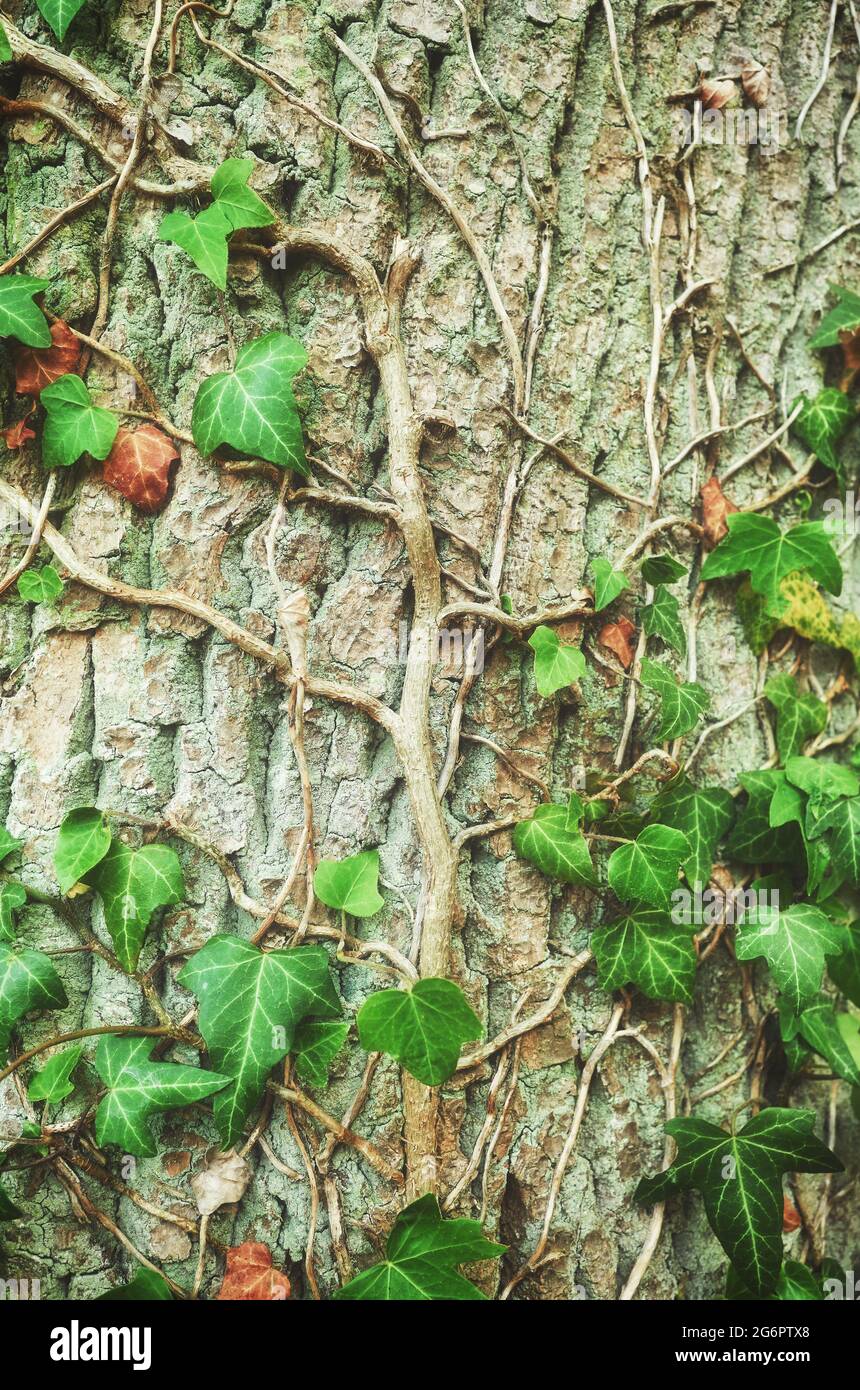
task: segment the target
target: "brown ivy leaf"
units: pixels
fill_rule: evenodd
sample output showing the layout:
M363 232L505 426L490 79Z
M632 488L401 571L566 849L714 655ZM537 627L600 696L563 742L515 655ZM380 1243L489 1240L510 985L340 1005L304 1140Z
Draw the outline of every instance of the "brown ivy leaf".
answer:
M80 356L80 344L65 322L58 320L51 325L52 347L43 349L37 349L21 346L15 354L16 376L16 391L20 394L38 396L44 388L52 384L62 376L76 371Z
M161 507L168 493L170 463L180 457L171 440L153 425L145 424L134 431L120 428L113 447L104 464L104 479L143 512L154 513Z
M35 433L27 423L35 408L35 406L21 419L1 432L8 449L16 449L22 446L26 440L35 438Z
M287 1299L290 1294L290 1284L286 1275L273 1269L271 1252L264 1243L246 1242L239 1246L228 1250L226 1256L227 1266L225 1276L217 1296L218 1300L240 1300L277 1301Z
M621 616L615 621L606 624L601 630L598 637L598 642L613 651L618 657L625 670L629 668L634 658L636 648L631 639L636 635L636 628L628 618Z
M714 548L728 533L726 515L739 511L737 505L723 493L720 483L716 476L712 476L701 490L703 517L703 527L708 548Z
M730 79L718 80L703 79L700 85L699 94L705 108L719 110L731 104L737 104L739 97L739 91L734 81Z
M845 368L850 371L860 371L860 330L847 331L843 329L838 335L842 346Z
M250 1181L251 1172L249 1164L234 1150L223 1152L215 1148L208 1152L204 1168L191 1179L191 1186L201 1215L210 1215L223 1205L240 1201Z
M783 1233L790 1233L798 1229L802 1225L800 1216L792 1203L787 1196L784 1196L783 1221Z
M741 80L744 92L748 100L758 108L765 106L770 93L771 81L769 73L761 64L754 60L749 60L743 64L741 72Z

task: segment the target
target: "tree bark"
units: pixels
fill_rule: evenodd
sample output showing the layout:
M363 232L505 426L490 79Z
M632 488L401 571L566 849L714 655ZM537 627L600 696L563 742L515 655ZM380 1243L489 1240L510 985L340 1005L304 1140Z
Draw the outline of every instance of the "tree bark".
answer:
M298 387L316 486L369 500L378 511L288 495L274 553L278 583L311 601L303 734L314 801L317 859L380 846L385 910L355 931L413 957L421 974L458 980L491 1038L539 1011L567 971L568 982L553 1014L431 1092L382 1058L358 1114L348 1114L368 1065L354 1031L319 1102L406 1170L408 1194L459 1190L448 1212L478 1218L509 1252L473 1276L497 1297L535 1252L553 1198L545 1252L509 1292L516 1299L710 1298L721 1292L726 1264L696 1196L674 1200L662 1225L631 1201L638 1178L663 1166L665 1115L733 1075L756 1049L773 994L763 970L741 969L724 943L703 961L690 1011L629 995L616 1042L605 1036L618 1010L583 953L600 915L592 892L553 884L512 852L510 825L595 772L616 776L650 746L640 701L618 766L630 688L587 616L554 625L590 654L581 684L549 700L535 692L530 648L471 616L448 621L464 648L483 631L483 670L434 656L441 608L509 599L515 618L582 603L596 557L620 558L652 515L699 520L699 486L781 424L778 401L821 383L822 361L805 346L833 282L858 289L857 233L807 256L828 234L860 217L855 122L837 179L836 137L854 92L860 52L848 12L840 13L828 79L796 138L795 122L821 71L831 5L823 0L742 0L685 5L574 0L468 0L473 62L455 0L237 0L228 19L181 20L175 78L165 79L171 5L154 55L155 119L118 213L104 344L137 366L167 417L187 435L195 393L206 375L229 368L237 345L277 328L301 340L311 359ZM265 547L279 488L270 468L239 472L183 442L168 505L153 519L136 512L89 466L61 479L53 525L84 566L133 589L177 592L221 615L218 631L193 604L160 606L75 575L56 609L0 602L0 813L23 841L27 882L51 894L54 834L70 806L96 805L178 829L189 900L150 934L142 962L169 1017L180 1020L193 1001L175 980L185 957L216 931L254 932L245 899L272 904L302 839L306 808L287 704L296 694ZM153 6L137 0L85 6L60 45L27 0L8 7L25 40L2 79L5 99L56 105L79 129L25 109L7 112L3 253L10 258L59 211L123 166L131 146ZM161 1156L138 1161L121 1191L78 1173L93 1201L177 1284L190 1288L198 1250L185 1226L161 1220L139 1202L195 1220L189 1180L216 1139L210 1115L198 1108L158 1120ZM308 1116L295 1111L310 1152L321 1153L313 1268L323 1297L371 1261L405 1197L350 1144L330 1145ZM157 229L166 210L196 207L134 183L194 182L232 155L254 158L253 185L280 219L270 244L238 236L223 297ZM240 1206L211 1220L220 1245L265 1240L299 1297L313 1296L306 1263L313 1203L294 1129L277 1098L263 1148L252 1149L253 1182ZM130 1274L130 1255L99 1223L80 1224L57 1177L37 1168L21 1189L35 1218L8 1236L23 1274L41 1279L42 1297L91 1297ZM678 92L696 87L698 60L718 76L749 59L767 66L779 145L707 142L680 161ZM18 268L51 279L48 307L84 331L96 316L108 190L61 227ZM725 586L690 600L699 617L687 673L710 691L712 721L752 702L763 679ZM61 957L71 1003L51 1019L58 1032L107 1023L158 1023L142 990L91 951ZM704 744L697 780L730 788L769 758L768 730L754 707ZM795 1198L809 1227L786 1239L858 1269L860 1225L850 1196L816 1226L822 1179L800 1177ZM810 1084L792 1092L855 1171L858 1131L845 1085ZM96 352L87 379L99 403L118 410L151 409L113 359ZM790 476L784 456L771 448L730 480L738 506L765 496ZM27 908L27 944L55 950L80 944L67 920L45 903ZM3 457L2 479L38 507L46 478L32 445ZM695 1114L720 1122L748 1096L756 1059L734 1082L696 1104ZM381 980L376 971L333 961L349 1017ZM0 1087L0 1134L9 1140L30 1112L11 1078ZM584 1109L556 1197L552 1177L580 1101ZM707 430L716 432L654 487L655 472ZM216 1244L206 1264L203 1296L214 1296L224 1272ZM695 532L670 533L685 563L701 555ZM21 1049L46 1037L43 1017L20 1026ZM20 540L3 533L0 574L20 555ZM498 830L456 842L464 829L499 820ZM6 354L7 424L18 417ZM836 653L820 655L822 683L838 671ZM719 434L774 403L775 414Z

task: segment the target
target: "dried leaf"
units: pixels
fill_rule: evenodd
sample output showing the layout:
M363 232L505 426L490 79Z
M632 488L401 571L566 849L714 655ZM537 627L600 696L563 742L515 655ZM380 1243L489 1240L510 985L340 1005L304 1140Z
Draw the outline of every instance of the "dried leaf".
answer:
M802 1224L800 1215L788 1197L784 1195L783 1214L783 1233L788 1234L798 1229Z
M168 491L170 463L179 458L179 453L170 439L153 425L145 424L134 431L120 428L112 449L104 463L104 479L143 512L155 513L164 502Z
M754 60L748 60L743 66L741 72L741 80L744 92L748 100L758 108L765 106L770 93L771 81L769 73L761 64Z
M279 606L279 617L286 639L293 671L298 675L304 675L306 671L306 639L310 613L309 603L304 589L299 589L286 596Z
M860 330L849 331L843 330L839 332L839 340L842 346L845 368L850 371L860 371Z
M628 618L621 616L616 621L608 623L601 629L598 638L599 643L607 647L616 654L625 670L629 668L634 658L635 652L635 645L632 640L636 634L636 628Z
M240 1201L250 1181L251 1170L247 1162L233 1149L225 1152L212 1148L207 1155L205 1165L190 1181L200 1215L210 1215L222 1206Z
M50 328L52 347L43 349L22 347L15 353L16 377L16 391L20 394L38 396L42 390L63 376L75 372L80 358L80 343L65 322L58 320Z
M736 105L740 97L739 89L732 79L718 80L703 79L700 85L699 92L702 101L705 108L718 110L730 105Z
M35 438L35 433L27 423L33 413L34 407L21 419L1 432L8 449L16 449L22 446L26 440Z
M709 548L715 547L728 533L726 515L739 511L737 505L724 494L716 476L712 476L701 490L704 529L706 542Z
M264 1243L247 1242L226 1252L227 1268L217 1300L245 1300L268 1301L284 1300L290 1296L290 1284L286 1275L273 1269L271 1252Z

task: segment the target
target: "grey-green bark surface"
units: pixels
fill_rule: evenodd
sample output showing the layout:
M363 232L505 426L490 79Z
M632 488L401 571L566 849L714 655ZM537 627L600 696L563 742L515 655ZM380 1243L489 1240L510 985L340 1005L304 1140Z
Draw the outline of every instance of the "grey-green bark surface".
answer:
M0 812L24 844L26 881L52 893L54 835L67 808L82 803L181 822L232 863L254 899L273 901L303 829L302 789L287 732L284 690L259 663L177 612L129 609L72 584L57 610L0 602ZM857 236L847 235L794 270L767 276L766 268L799 256L860 211L857 121L838 183L833 152L860 58L848 13L841 15L828 81L797 141L793 124L820 71L830 6L823 0L734 0L704 8L615 2L622 66L666 212L661 266L665 303L680 293L684 194L671 92L695 85L697 59L721 74L751 56L768 66L786 143L775 153L733 144L700 148L690 163L700 226L694 278L713 281L672 324L664 351L657 411L667 460L708 424L707 361L726 424L768 404L725 321L739 324L751 359L787 398L820 382L823 362L805 346L832 282L858 286ZM648 492L643 402L651 348L651 305L634 150L613 79L603 6L571 0L492 0L470 8L479 63L520 138L535 189L557 189L557 226L529 422L544 437L560 432L577 461L625 490ZM422 452L429 510L489 558L511 459L530 450L501 408L510 373L479 271L451 220L411 176L372 161L182 29L172 115L191 126L189 156L211 167L230 154L255 158L254 185L284 219L337 234L384 270L397 232L423 253L405 297L403 329L416 404L438 420ZM242 1L211 30L226 44L271 66L298 93L347 127L393 151L391 132L364 80L325 40L328 25L378 67L434 177L457 200L488 253L518 336L523 337L539 273L539 238L510 136L475 81L456 8L446 0ZM309 451L369 497L388 480L384 409L350 282L306 257L279 267L234 250L224 300L177 248L156 240L164 202L129 193L122 204L105 343L136 362L171 418L186 429L200 380L230 365L232 345L278 327L305 343L311 363L301 384ZM278 491L269 477L233 473L184 444L168 506L147 519L102 483L99 467L75 471L56 521L77 551L131 584L186 589L274 642L276 605L262 547ZM629 1037L602 1059L551 1224L548 1261L516 1287L517 1299L617 1298L643 1244L650 1214L631 1205L637 1178L662 1166L664 1101L653 1060ZM613 1006L590 966L575 979L551 1022L524 1036L483 1187L479 1175L454 1206L510 1247L498 1273L479 1272L486 1292L499 1290L536 1245L584 1060L603 1032ZM400 626L410 618L409 574L399 533L377 520L291 503L276 547L279 576L311 599L310 670L397 697ZM555 887L515 855L504 831L465 845L452 969L491 1036L547 996L565 958L586 946L600 911L587 891ZM321 855L334 858L379 845L387 908L362 931L408 950L421 866L416 833L390 741L362 715L314 699L305 720ZM542 701L522 643L496 643L466 706L464 729L496 742L561 798L581 768L609 771L620 733L628 684L594 659L576 692ZM562 601L589 581L594 556L618 556L635 537L640 517L545 453L534 465L516 513L501 586L518 614ZM129 1257L107 1230L78 1221L58 1180L40 1166L13 1184L29 1218L6 1238L18 1277L40 1278L43 1297L92 1297L130 1273ZM2 246L10 256L57 211L106 176L100 158L46 118L7 120ZM724 945L704 961L685 1026L677 1104L735 1074L755 1041L749 1002L763 1015L773 1000L763 969L743 975ZM253 1182L239 1208L213 1217L212 1232L223 1245L263 1240L302 1298L311 1201L300 1154L278 1105L267 1134L273 1152L301 1177L288 1178L256 1147ZM639 1298L708 1298L721 1290L725 1261L696 1196L673 1200ZM70 1006L19 1028L21 1048L62 1029L153 1020L138 988L89 952L59 957ZM199 946L215 931L252 932L212 857L172 839L183 860L189 899L149 935L142 965ZM62 46L135 103L151 5L114 2L85 6ZM24 268L52 279L49 308L85 328L96 308L104 200L58 231ZM753 699L759 674L724 585L704 597L697 639L698 671L718 720ZM216 1136L202 1107L156 1121L162 1156L139 1161L129 1181L149 1203L194 1217L190 1181ZM529 814L538 792L484 744L465 741L448 803L453 828ZM343 1145L332 1161L354 1268L370 1262L403 1197ZM461 1176L485 1119L496 1058L443 1088L441 1192ZM85 1189L148 1256L188 1288L197 1252L189 1236L101 1185ZM730 788L770 752L754 709L705 745L697 777ZM128 152L123 132L52 76L4 74L3 92L62 104L118 159ZM399 1071L384 1058L356 1127L399 1164L402 1124ZM762 438L761 423L723 437L668 476L661 510L689 514L706 462L726 464ZM349 1107L366 1060L353 1035L320 1099L337 1116ZM850 1195L829 1213L825 1251L857 1269L860 1227ZM771 451L739 474L728 491L739 504L766 494L787 477L785 461ZM673 1008L634 995L628 1019L668 1058ZM25 943L62 949L80 940L50 907L27 908ZM441 764L458 680L442 665L433 684L433 730ZM128 408L128 379L97 355L88 376L101 404ZM2 472L35 499L44 485L36 452L5 453ZM339 1283L323 1199L313 1255L323 1296ZM840 1086L834 1147L854 1170L859 1128ZM694 1108L717 1122L748 1096L748 1072ZM380 978L343 964L334 968L349 1015ZM173 1019L191 1006L171 959L153 977ZM0 1090L2 1138L12 1139L29 1113L11 1079ZM452 572L474 583L475 556L442 535L441 558ZM8 8L25 33L57 46L29 0ZM791 1103L815 1105L826 1133L829 1085L794 1090ZM799 1178L802 1206L814 1215L823 1180ZM816 672L825 686L839 667L836 655L816 647ZM224 1270L217 1249L207 1262L204 1292L214 1297ZM431 130L467 132L423 142L416 104ZM856 715L850 695L838 704L838 728ZM0 548L5 567L19 551L11 540ZM633 746L649 747L640 715ZM56 1118L79 1113L79 1095Z

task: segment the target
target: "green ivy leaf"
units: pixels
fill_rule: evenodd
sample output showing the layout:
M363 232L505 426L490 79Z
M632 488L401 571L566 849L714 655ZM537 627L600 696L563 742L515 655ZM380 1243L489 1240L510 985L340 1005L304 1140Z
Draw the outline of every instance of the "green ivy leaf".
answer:
M102 902L106 925L114 945L117 957L124 970L131 974L136 968L148 926L155 909L180 902L184 894L184 878L179 860L173 849L154 844L135 851L119 840L114 840L107 853L96 866L87 872L86 881L98 894Z
M293 1047L297 1075L304 1083L321 1088L327 1084L330 1065L341 1049L349 1032L349 1023L345 1021L327 1021L307 1018L301 1021L296 1030Z
M835 1074L853 1085L860 1085L860 1028L856 1019L845 1013L837 1015L831 1003L821 1000L803 1010L798 1019L798 1028L804 1039L814 1050L827 1061Z
M642 613L644 629L647 636L660 636L664 642L684 657L687 649L686 633L681 619L678 601L669 591L664 584L659 584L655 591L653 603L643 606Z
M384 906L384 900L378 891L379 857L377 850L370 850L339 860L320 860L314 875L314 892L321 902L336 910L343 910L353 916L362 918L372 916Z
M845 393L831 386L820 391L812 401L805 394L798 396L792 405L792 413L798 405L803 406L791 429L817 456L820 461L834 472L844 493L846 486L845 471L835 452L834 445L840 440L856 417L856 406Z
M55 568L46 564L42 569L27 569L18 577L17 588L22 600L35 603L49 603L61 595L65 586Z
M228 260L228 239L237 229L269 226L276 220L264 202L247 184L254 165L251 159L230 158L224 161L212 177L211 184L214 202L193 218L182 212L174 212L164 218L159 227L159 239L177 245L187 253L199 270L221 290L225 290Z
M26 904L27 896L26 891L22 884L12 881L2 881L0 885L0 936L11 940L14 936L14 913Z
M112 449L119 427L118 419L111 411L92 405L88 388L82 379L73 373L60 378L41 392L40 401L46 411L42 445L42 461L47 468L72 466L85 452L99 460L105 459Z
M423 978L406 990L389 989L375 992L362 1005L356 1017L361 1045L369 1052L382 1051L392 1056L412 1075L427 1086L436 1086L447 1080L455 1071L462 1044L481 1037L483 1031L481 1022L468 1004L461 989L451 981L440 978Z
M165 216L159 226L158 233L159 240L172 243L180 247L191 259L197 268L220 290L226 290L228 257L228 239L234 229L218 204L214 203L193 217L181 211L175 211Z
M687 574L687 568L669 554L660 554L647 557L641 562L641 572L646 582L651 585L664 585L674 583L683 576Z
M787 1260L783 1262L775 1288L765 1301L822 1301L824 1297L820 1282L809 1267L793 1260ZM728 1301L758 1301L759 1295L749 1290L739 1277L733 1267L729 1265L727 1273L725 1296Z
M776 737L780 760L784 764L793 756L799 753L807 740L824 729L827 721L827 706L810 693L798 694L797 683L792 675L780 674L768 680L763 691L765 697L777 712L777 726Z
M767 1298L776 1288L782 1263L783 1172L825 1173L843 1171L842 1162L812 1133L816 1117L813 1111L773 1107L764 1110L734 1136L701 1119L679 1118L669 1121L664 1128L678 1144L678 1156L668 1170L640 1182L634 1198L644 1205L659 1202L675 1191L697 1189L702 1193L710 1226L731 1261L742 1283L760 1298Z
M825 588L838 595L842 588L842 569L825 525L822 521L800 523L784 533L771 518L752 513L735 513L726 517L729 533L707 558L701 572L701 579L708 580L749 572L752 589L766 597L770 613L777 616L784 612L787 603L780 590L780 580L796 570L806 570Z
M320 947L306 946L265 952L238 937L225 934L215 936L187 962L177 977L180 983L195 993L200 1001L199 1026L214 1066L235 1083L217 1095L213 1111L225 1150L241 1136L246 1118L261 1095L271 1068L292 1050L296 1025L308 1015L332 1019L340 1014L340 1004L331 981L327 953Z
M805 821L805 809L806 803L804 795L799 789L789 782L784 772L780 772L778 781L774 781L774 790L768 813L769 824L776 829L793 822L803 828Z
M68 813L61 824L54 854L54 866L61 892L65 894L105 857L111 845L111 834L103 814L95 809L81 807Z
M74 1092L76 1086L70 1079L81 1058L84 1049L82 1043L63 1050L52 1057L45 1066L32 1080L27 1091L28 1098L32 1101L42 1101L55 1104Z
M238 354L234 371L212 374L199 386L192 413L192 432L196 447L203 454L211 453L224 443L247 455L259 457L307 476L301 423L291 387L292 378L307 364L307 354L303 346L283 333L272 332L244 345Z
M860 791L860 779L852 769L843 765L801 756L788 758L786 765L786 776L791 783L812 797L827 799L857 796Z
M555 630L547 626L538 626L527 642L534 652L534 674L538 691L541 696L547 697L579 680L586 671L585 658L578 647L561 642Z
M739 780L748 795L747 804L740 812L726 844L726 856L744 863L755 863L791 864L803 860L803 842L798 829L790 825L784 827L781 834L775 835L770 820L771 801L785 775L774 769L763 769L759 771L741 774Z
M47 289L51 281L24 274L15 273L0 276L0 337L13 337L27 346L43 348L52 346L50 328L44 313L33 301L33 296Z
M157 1040L150 1037L119 1036L109 1035L101 1038L95 1057L96 1071L109 1090L98 1106L95 1119L98 1145L117 1144L125 1153L141 1156L155 1156L158 1150L147 1121L152 1115L203 1100L228 1085L231 1078L197 1067L149 1060Z
M364 1271L334 1293L334 1300L365 1301L483 1301L486 1297L475 1285L458 1273L460 1264L498 1258L507 1249L484 1238L479 1222L465 1218L443 1219L435 1196L427 1194L409 1205L399 1214L388 1238L385 1260Z
M654 736L655 741L660 743L680 737L693 729L709 706L710 697L701 685L694 683L678 683L668 668L645 657L642 662L641 671L642 685L658 693L661 703L661 724Z
M768 905L758 906L745 914L738 928L735 944L736 957L743 962L763 956L767 961L776 982L794 1011L799 1012L805 1003L820 990L827 955L837 954L847 942L846 928L829 917L820 909L809 903L798 903L782 911Z
M14 950L0 942L0 1063L6 1058L12 1028L21 1017L33 1010L64 1008L68 1002L64 987L49 957L41 952L25 949Z
M539 805L530 819L518 823L513 832L514 850L548 876L583 886L595 886L597 882L588 845L580 829L575 815L571 815L569 806L553 805Z
M173 1301L173 1295L164 1277L156 1271L141 1267L135 1277L128 1284L112 1288L92 1301Z
M37 7L57 37L62 41L72 21L87 0L36 0Z
M0 23L0 63L13 62L13 52L5 29Z
M860 923L846 923L848 936L839 954L828 958L827 963L828 974L835 985L851 1002L860 1007Z
M10 855L20 848L24 844L23 840L14 838L4 827L0 825L0 865Z
M840 332L851 332L860 327L860 297L848 290L835 285L830 285L831 292L837 296L837 304L823 319L817 331L809 341L809 346L816 349L840 345Z
M594 577L594 603L595 613L600 611L614 601L624 589L629 588L629 582L623 572L613 569L611 562L604 557L598 557L593 560L592 569Z
M233 231L245 228L256 228L268 226L275 222L275 217L260 197L247 185L254 168L253 159L229 158L224 160L212 177L211 187L215 200L214 205L225 218Z
M682 865L686 877L691 887L706 886L709 882L716 846L731 827L735 812L734 800L729 792L720 788L695 788L685 776L666 786L651 802L651 814L656 822L682 832L689 841L691 852Z
M816 823L815 834L832 832L829 844L831 860L841 879L855 887L860 887L860 797L851 797L832 801Z
M648 998L687 1003L692 1003L696 964L696 952L690 927L676 924L669 913L658 910L639 909L615 920L593 932L591 943L598 969L600 987L610 991L633 982Z
M634 842L619 846L610 857L607 870L610 887L622 901L647 904L656 908L669 909L672 893L677 888L680 865L691 855L691 844L686 835L680 831L661 824L652 824L645 827Z
M790 1008L786 999L782 998L777 1001L780 1032L787 1065L792 1074L798 1074L813 1055L800 1034L798 1017Z

